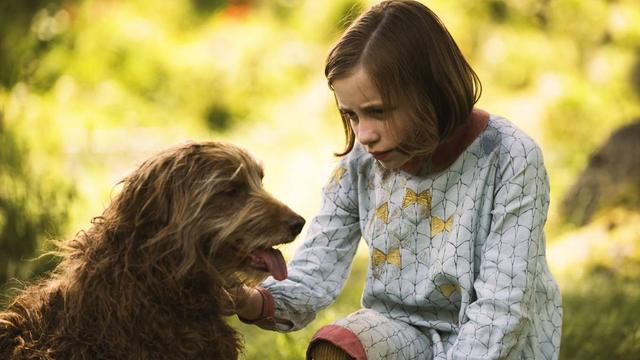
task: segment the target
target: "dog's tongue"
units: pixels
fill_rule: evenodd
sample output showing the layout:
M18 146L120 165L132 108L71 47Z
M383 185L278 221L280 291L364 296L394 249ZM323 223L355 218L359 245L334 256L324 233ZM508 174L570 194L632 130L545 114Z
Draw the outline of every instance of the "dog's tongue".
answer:
M272 249L265 249L255 250L250 254L252 265L265 268L276 280L281 281L287 278L287 267L283 256L279 250L271 248Z

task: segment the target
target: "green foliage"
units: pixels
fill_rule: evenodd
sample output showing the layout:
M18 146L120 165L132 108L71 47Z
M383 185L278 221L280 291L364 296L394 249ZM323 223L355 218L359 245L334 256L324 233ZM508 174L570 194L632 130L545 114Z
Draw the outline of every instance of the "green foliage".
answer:
M200 13L204 15L209 14L213 12L221 9L228 5L228 0L191 0L192 5L196 13Z
M9 88L20 80L30 76L37 66L37 60L39 56L49 50L49 46L40 40L53 38L60 30L61 24L53 22L46 23L38 20L45 14L59 6L62 0L33 0L29 1L13 0L5 0L0 3L0 14L4 14L0 18L0 85Z
M640 351L640 290L637 285L640 274L640 212L622 208L610 208L606 211L600 212L590 224L558 239L551 249L554 253L553 258L561 257L561 261L556 265L555 272L561 281L564 307L561 351L561 359L635 359Z
M366 7L361 1L355 0L345 1L341 6L337 7L330 16L333 20L332 22L337 26L340 33L346 29L357 17Z
M571 286L566 286L563 296L564 319L560 359L635 359L640 352L640 290L637 285L637 277L628 277L607 269L594 268L587 276ZM626 266L640 268L640 263L627 263Z
M11 277L26 278L37 275L48 267L48 262L29 262L28 259L34 257L37 248L41 241L47 238L60 236L64 229L68 214L65 207L73 198L73 191L70 186L43 174L36 174L29 166L29 155L25 146L19 142L15 135L2 121L0 117L0 185L0 254L0 285L5 284Z
M206 119L208 127L212 130L217 131L225 131L229 128L233 118L229 111L226 107L219 105L214 104L209 107L206 111L205 119Z
M48 237L69 238L105 207L115 183L139 161L160 148L189 139L227 139L254 149L266 168L265 184L289 197L287 201L316 210L323 169L331 169L331 153L342 147L342 134L331 96L322 77L323 61L332 42L372 0L305 1L301 0L247 1L207 0L172 1L150 0L7 0L0 2L0 18L0 204L0 285L9 275L25 279L52 264L26 261L37 255ZM635 0L514 0L468 1L431 0L424 2L439 14L481 77L485 90L480 106L514 120L542 145L552 184L552 207L547 230L553 245L568 227L554 209L584 167L590 155L615 128L640 116L640 8ZM612 269L593 260L575 266L599 268L574 287L569 280L561 283L566 302L562 358L621 358L638 351L637 294L630 286L640 275ZM358 257L351 278L340 298L306 329L290 334L275 334L235 322L246 336L248 358L302 359L308 340L317 328L357 309L367 260ZM627 196L625 202L637 202L637 197Z
M552 173L552 186L563 194L586 166L590 155L600 147L613 130L620 126L633 120L631 107L636 106L630 102L625 104L621 90L614 89L605 95L599 90L597 84L575 83L570 87L570 91L559 97L547 107L543 124L546 142L554 149L547 157Z

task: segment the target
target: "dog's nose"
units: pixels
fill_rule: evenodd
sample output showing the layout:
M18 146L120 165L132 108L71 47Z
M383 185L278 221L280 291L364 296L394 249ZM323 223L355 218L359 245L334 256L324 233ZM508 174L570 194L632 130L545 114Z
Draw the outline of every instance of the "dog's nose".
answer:
M287 224L289 227L290 231L293 236L297 236L301 231L305 223L305 219L300 216L296 215L287 220Z

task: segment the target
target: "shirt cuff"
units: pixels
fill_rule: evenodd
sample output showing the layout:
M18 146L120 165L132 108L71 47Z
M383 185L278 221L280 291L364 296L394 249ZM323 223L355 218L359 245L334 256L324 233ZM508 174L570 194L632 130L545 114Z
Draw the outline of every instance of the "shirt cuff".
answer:
M275 317L275 304L272 296L270 292L266 289L261 287L257 287L256 289L262 297L262 308L260 316L256 319L252 320L245 319L239 316L239 320L247 324L254 324L262 328L270 330L277 330L277 323Z

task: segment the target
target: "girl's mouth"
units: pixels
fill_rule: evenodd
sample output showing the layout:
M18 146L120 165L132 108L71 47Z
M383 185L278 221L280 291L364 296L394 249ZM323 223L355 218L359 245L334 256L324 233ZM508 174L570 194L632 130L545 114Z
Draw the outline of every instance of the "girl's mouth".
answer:
M385 159L394 149L390 149L390 150L378 152L370 152L370 153L376 160L381 161Z

